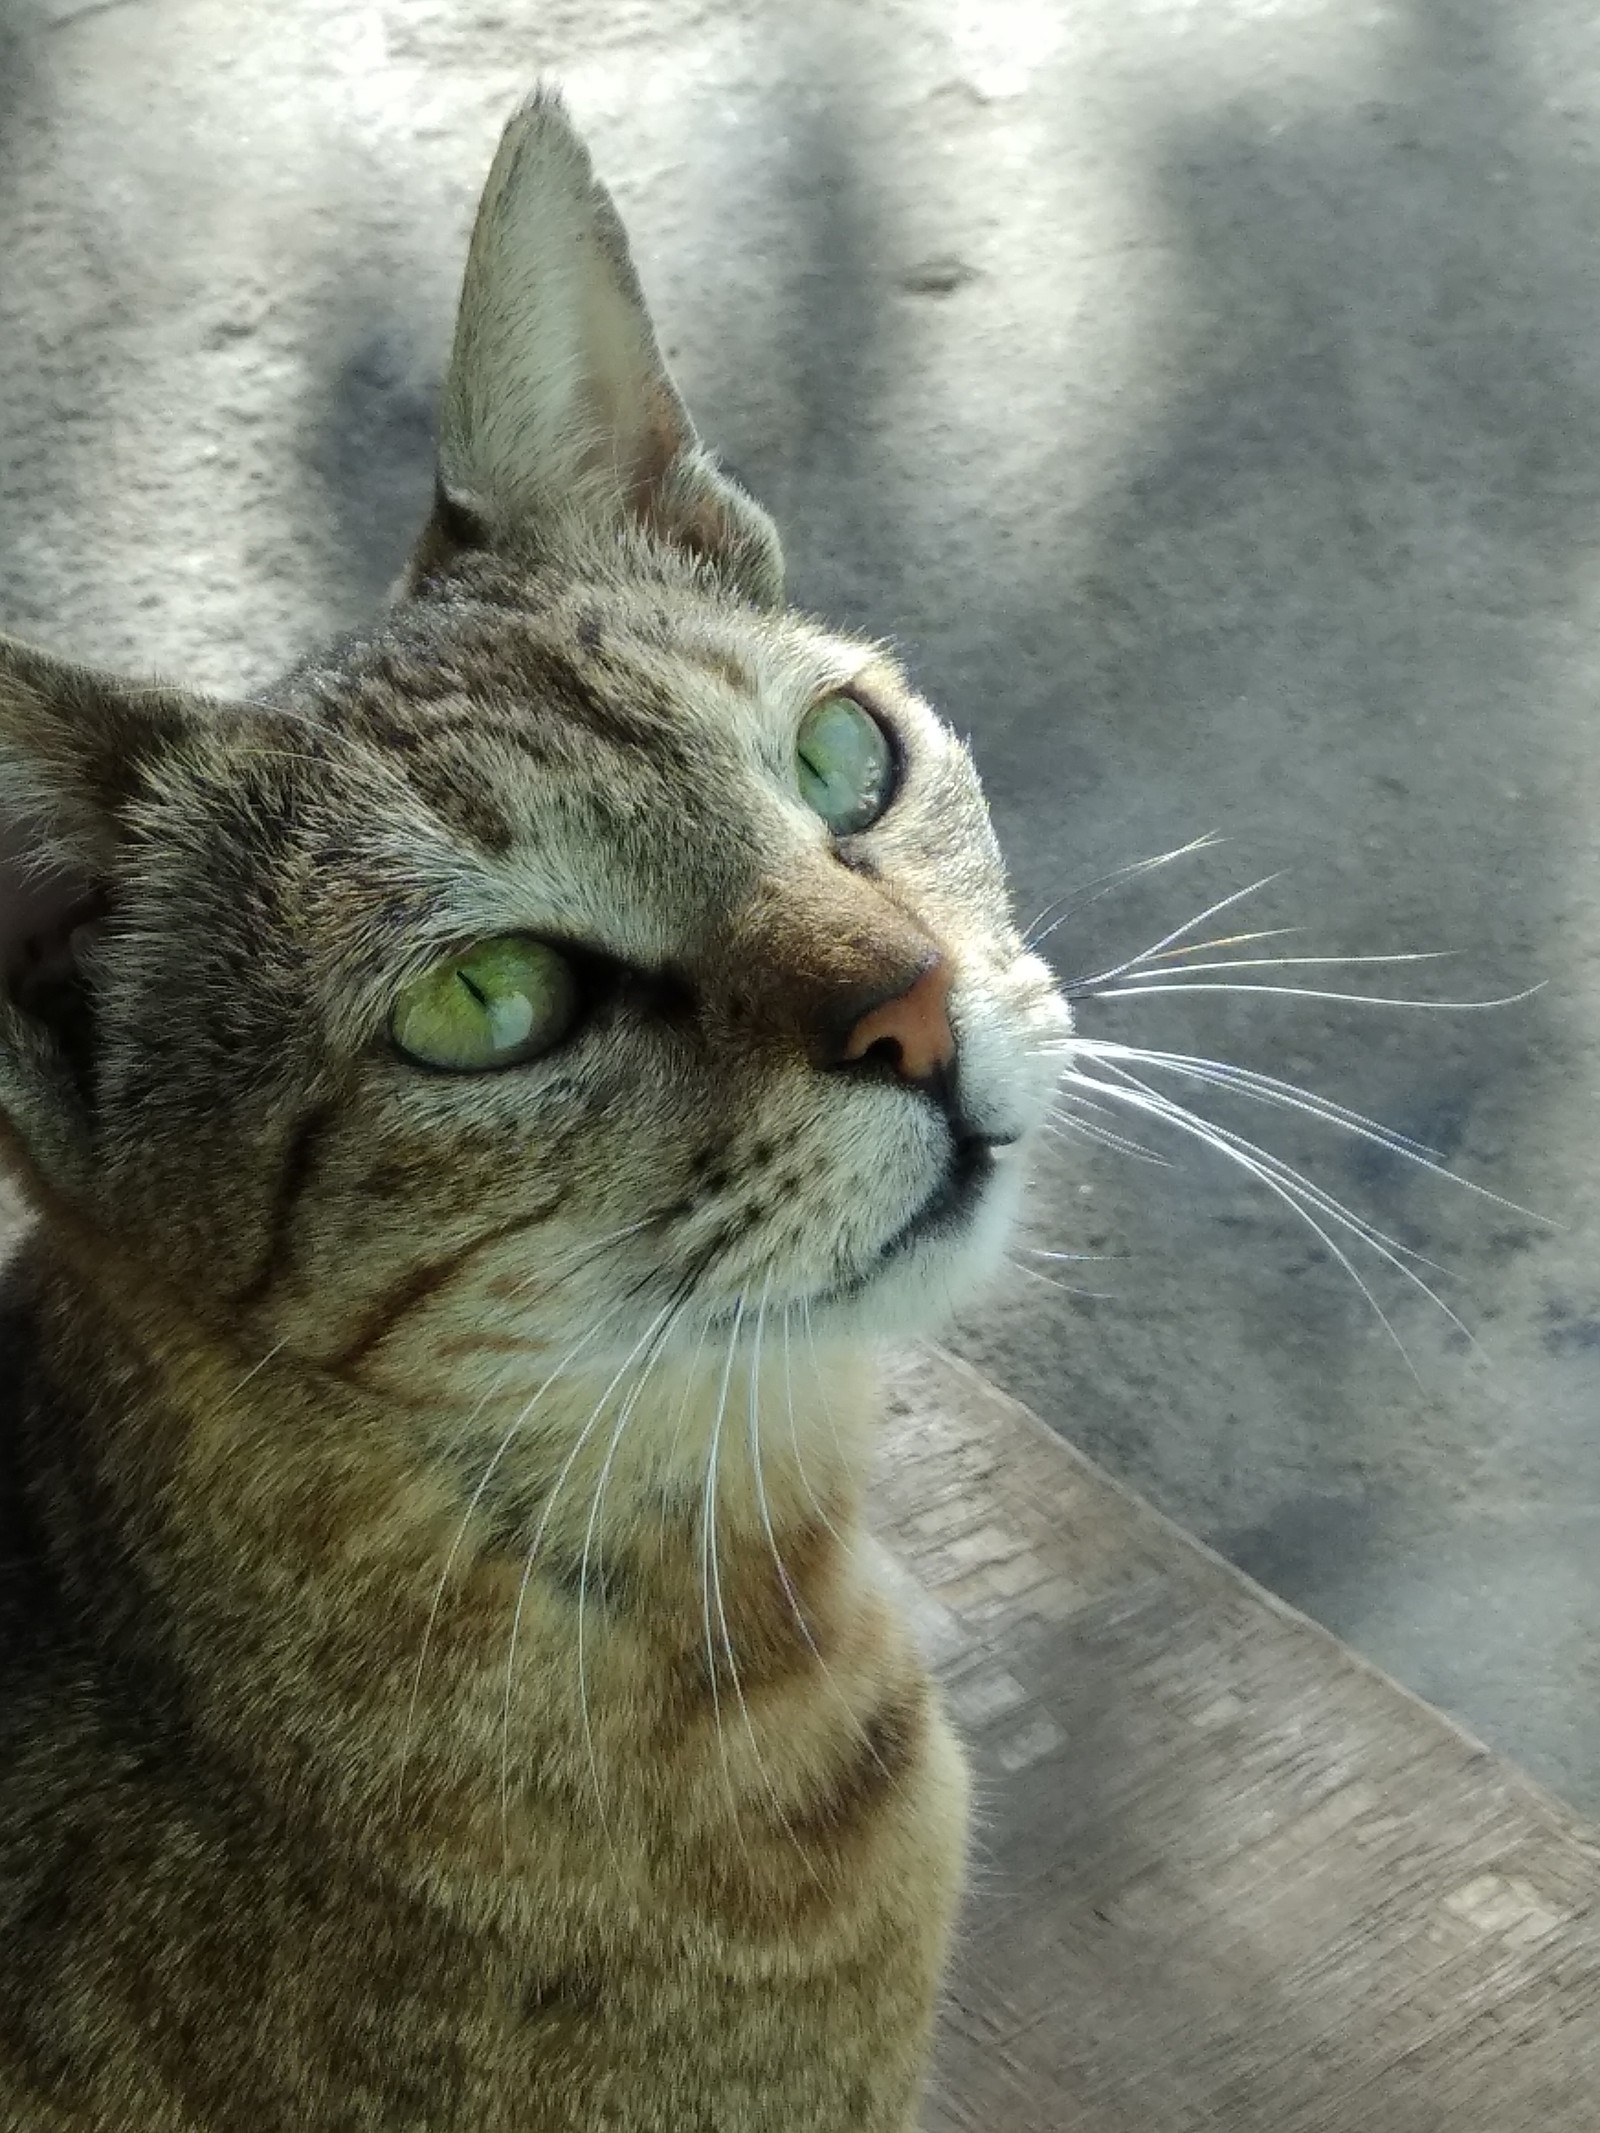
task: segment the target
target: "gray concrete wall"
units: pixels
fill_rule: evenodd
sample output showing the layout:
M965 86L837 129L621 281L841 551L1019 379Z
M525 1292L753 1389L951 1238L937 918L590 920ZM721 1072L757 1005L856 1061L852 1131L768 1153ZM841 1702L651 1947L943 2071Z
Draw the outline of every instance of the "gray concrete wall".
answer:
M1548 1217L1550 1227L1297 1120L1213 1108L1452 1272L1434 1281L1476 1340L1369 1254L1361 1263L1400 1343L1287 1207L1198 1149L1163 1168L1069 1141L1043 1158L1029 1234L1039 1248L1125 1255L1087 1263L1027 1261L960 1334L965 1353L1160 1504L1575 1800L1600 1807L1600 1271L1596 1259L1596 789L1600 784L1600 26L1574 0L882 0L872 6L499 0L0 0L0 624L89 655L241 686L372 603L400 555L425 495L432 402L471 203L506 104L542 68L562 76L622 201L673 358L706 430L784 523L799 599L898 640L924 687L974 739L1026 913L1122 864L1215 829L1224 844L1076 910L1050 941L1064 976L1096 969L1268 871L1284 871L1229 921L1300 927L1286 953L1453 949L1451 961L1367 972L1372 989L1454 998L1544 988L1515 1008L1468 1015L1204 994L1085 1005L1084 1033L1237 1061L1305 1081L1432 1144L1450 1169Z

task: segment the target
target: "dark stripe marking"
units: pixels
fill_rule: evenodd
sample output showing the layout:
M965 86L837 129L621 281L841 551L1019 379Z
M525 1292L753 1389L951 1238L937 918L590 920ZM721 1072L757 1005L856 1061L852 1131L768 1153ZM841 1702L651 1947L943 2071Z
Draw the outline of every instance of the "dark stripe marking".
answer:
M450 1254L414 1268L379 1299L366 1316L353 1338L329 1361L328 1368L347 1375L386 1339L402 1318L447 1287L477 1254L510 1236L540 1226L554 1214L561 1203L559 1199L531 1216L520 1216L483 1233Z
M325 1101L311 1107L300 1119L288 1139L267 1224L267 1243L261 1266L236 1301L236 1307L247 1311L263 1302L286 1271L292 1258L294 1220L298 1204L314 1176L318 1147L335 1114L335 1106Z
M889 1696L866 1725L856 1744L858 1751L827 1790L813 1802L807 1813L792 1824L796 1835L807 1841L841 1834L879 1804L905 1777L922 1749L927 1727L927 1689L916 1681Z

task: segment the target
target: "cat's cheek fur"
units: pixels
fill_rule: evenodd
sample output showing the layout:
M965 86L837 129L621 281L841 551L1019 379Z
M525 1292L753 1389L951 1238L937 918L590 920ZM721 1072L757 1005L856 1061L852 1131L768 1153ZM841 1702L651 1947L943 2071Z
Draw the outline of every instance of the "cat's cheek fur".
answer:
M959 1045L963 1094L975 1123L995 1133L1024 1137L1038 1131L1058 1072L1052 1049L1070 1030L1070 1014L1049 970L1037 958L1026 955L1007 960L997 971L985 972L980 982L959 985L952 997L951 1014Z

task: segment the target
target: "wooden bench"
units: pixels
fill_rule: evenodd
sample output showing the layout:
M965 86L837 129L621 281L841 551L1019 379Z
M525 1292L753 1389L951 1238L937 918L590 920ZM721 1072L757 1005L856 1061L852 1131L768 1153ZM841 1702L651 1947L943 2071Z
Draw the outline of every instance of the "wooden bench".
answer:
M927 2133L1448 2133L1600 2133L1600 1837L1520 1775L1133 1498L966 1366L938 1353L909 1358L894 1374L894 1424L882 1458L878 1527L908 1571L908 1594L976 1754L983 1799L975 1884L949 2001Z

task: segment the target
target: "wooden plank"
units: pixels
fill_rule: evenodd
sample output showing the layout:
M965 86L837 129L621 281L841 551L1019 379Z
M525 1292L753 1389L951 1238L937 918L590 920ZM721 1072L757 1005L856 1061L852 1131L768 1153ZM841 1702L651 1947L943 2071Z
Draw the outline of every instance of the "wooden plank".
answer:
M898 1364L878 1494L879 1529L908 1572L907 1592L976 1754L982 1804L976 1881L949 1999L928 2133L1486 2133L1595 2133L1600 2126L1600 1838L1536 1787L1122 1490L964 1364L932 1352Z

